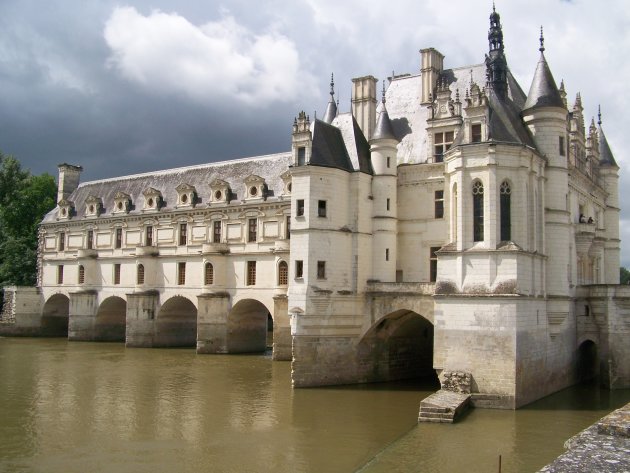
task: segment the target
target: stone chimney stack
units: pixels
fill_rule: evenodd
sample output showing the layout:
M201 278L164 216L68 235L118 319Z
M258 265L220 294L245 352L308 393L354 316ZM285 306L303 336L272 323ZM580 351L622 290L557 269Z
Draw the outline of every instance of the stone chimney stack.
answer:
M58 187L57 202L69 197L70 194L79 186L80 178L80 174L84 168L80 166L71 165L66 163L58 164L59 179L58 177Z
M352 105L352 113L367 140L371 139L374 129L376 121L376 105L377 107L376 91L377 79L370 75L363 77L351 79L353 84L351 101Z
M429 48L420 50L421 56L421 77L422 83L421 104L428 104L432 102L431 97L437 84L437 81L443 69L444 56L440 52L433 48Z

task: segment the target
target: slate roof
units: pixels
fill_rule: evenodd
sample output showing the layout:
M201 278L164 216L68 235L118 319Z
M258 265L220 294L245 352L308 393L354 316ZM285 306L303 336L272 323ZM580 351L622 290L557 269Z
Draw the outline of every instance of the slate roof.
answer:
M600 165L605 166L611 166L618 167L608 143L603 130L601 126L599 126L598 129L599 143Z
M542 107L557 107L564 108L564 105L552 74L547 63L543 52L541 51L540 57L525 104L523 109Z
M216 178L228 182L233 193L239 201L244 197L245 178L251 175L257 175L264 178L269 190L269 198L277 197L283 192L284 184L280 176L287 170L292 162L292 154L289 152L273 155L220 162L166 170L82 183L67 199L74 202L76 214L71 221L81 220L85 212L85 201L91 195L99 197L104 201L101 217L111 216L114 208L114 196L119 192L129 194L132 202L132 209L129 214L142 214L143 191L151 187L161 191L164 202L161 212L174 210L177 199L176 187L183 183L194 186L201 201L195 208L207 208L211 193L210 185ZM43 223L56 222L57 211L55 208L44 217Z
M381 110L378 116L372 138L372 140L389 139L398 140L395 135L389 115L386 108L385 103L381 103Z
M371 162L370 146L355 118L351 113L345 113L337 116L332 124L337 127L340 131L354 171L358 171L373 175L373 170Z
M313 122L312 129L312 152L309 164L311 165L341 169L353 173L354 169L345 145L341 130L337 127L318 119Z

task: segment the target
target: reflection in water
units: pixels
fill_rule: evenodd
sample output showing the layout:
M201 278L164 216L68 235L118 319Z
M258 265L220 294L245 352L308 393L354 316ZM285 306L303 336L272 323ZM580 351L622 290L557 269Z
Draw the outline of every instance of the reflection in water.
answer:
M0 472L176 472L199 471L235 472L252 471L299 472L354 471L369 462L363 471L495 471L499 453L503 456L503 471L532 471L561 453L563 440L630 398L630 391L609 392L587 387L570 389L518 411L473 410L462 423L452 425L415 425L419 401L436 387L414 382L295 390L291 389L290 362L272 362L270 356L200 356L192 350L127 349L121 344L74 343L61 340L0 338Z

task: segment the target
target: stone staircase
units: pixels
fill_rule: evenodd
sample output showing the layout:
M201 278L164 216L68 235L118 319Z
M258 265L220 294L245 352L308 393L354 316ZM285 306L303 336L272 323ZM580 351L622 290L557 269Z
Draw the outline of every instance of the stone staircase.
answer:
M445 373L442 382L442 389L422 400L420 406L418 422L445 423L452 423L469 407L471 395L470 391L471 377L469 373L452 372Z

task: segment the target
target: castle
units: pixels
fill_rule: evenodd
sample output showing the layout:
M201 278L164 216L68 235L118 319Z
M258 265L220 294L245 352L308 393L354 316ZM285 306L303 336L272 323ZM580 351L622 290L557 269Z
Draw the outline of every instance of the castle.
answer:
M630 386L630 290L619 285L619 231L618 168L599 121L586 124L580 94L569 108L563 83L558 88L545 57L541 32L539 61L526 95L507 67L499 13L490 14L489 51L481 64L445 70L443 54L432 48L420 50L420 73L392 76L379 98L377 80L371 76L352 79L352 113L338 113L333 87L324 118L311 120L302 111L293 122L290 152L83 183L79 183L80 166L59 165L58 205L41 223L39 287L8 289L5 317L11 317L16 333L67 334L70 340L120 340L130 347L195 346L198 353L236 353L265 351L269 326L273 324L273 359L292 360L292 379L295 387L380 381L453 371L471 373L473 402L480 406L516 408L595 374L610 388Z

